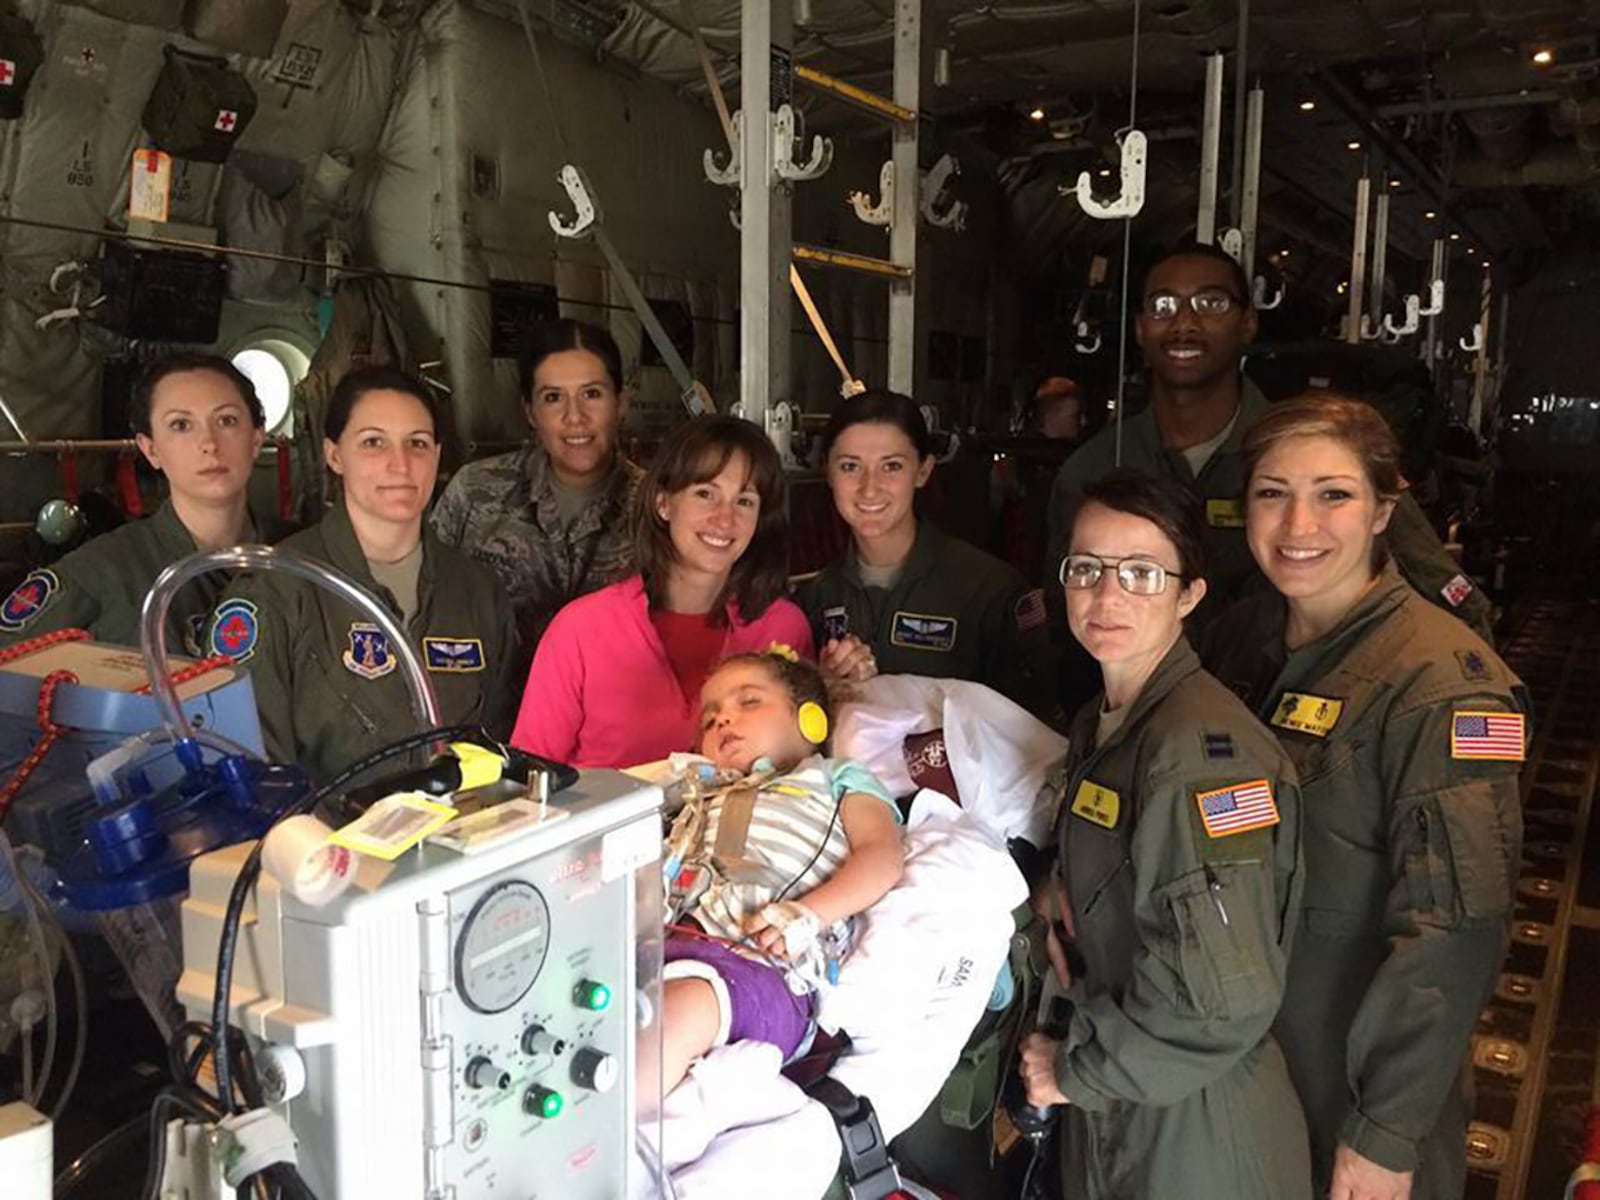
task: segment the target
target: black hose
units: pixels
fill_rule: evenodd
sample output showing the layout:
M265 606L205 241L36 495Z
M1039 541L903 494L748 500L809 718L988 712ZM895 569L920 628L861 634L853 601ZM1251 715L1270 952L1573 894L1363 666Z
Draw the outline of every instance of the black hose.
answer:
M115 1159L147 1129L150 1118L148 1114L140 1114L100 1138L57 1174L53 1184L53 1200L67 1200L83 1181L96 1173L110 1160Z

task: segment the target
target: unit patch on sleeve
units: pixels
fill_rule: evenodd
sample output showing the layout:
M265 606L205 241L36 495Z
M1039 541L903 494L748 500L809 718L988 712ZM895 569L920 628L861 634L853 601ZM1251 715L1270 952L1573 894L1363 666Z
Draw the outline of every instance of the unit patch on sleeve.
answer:
M1452 608L1459 607L1471 593L1474 585L1465 575L1458 573L1451 578L1441 589L1440 594Z
M256 605L242 597L225 600L218 608L211 627L210 650L212 654L226 656L236 663L246 662L252 657L258 641L259 625Z
M1242 501L1238 499L1208 499L1206 503L1206 519L1209 526L1215 528L1243 528L1245 524L1245 515Z
M1101 827L1111 829L1117 825L1120 815L1120 797L1117 792L1086 779L1079 783L1070 811L1075 815Z
M431 671L445 673L467 673L483 671L485 663L484 647L481 640L474 638L423 637L423 644L427 668Z
M1525 761L1525 716L1519 713L1489 712L1457 712L1452 715L1451 752L1453 759L1464 760Z
M956 643L958 622L957 618L897 611L893 618L890 641L897 646L943 652L952 651Z
M376 625L365 622L353 622L348 631L348 646L342 657L343 664L351 672L365 679L376 679L395 671L397 664L386 636Z
M1195 798L1207 834L1212 838L1220 838L1277 824L1280 818L1269 781L1263 778L1197 793Z
M41 568L33 571L11 592L0 606L0 631L13 632L21 630L46 607L60 586L58 577L50 570Z
M1326 737L1334 728L1342 711L1343 701L1306 694L1286 692L1280 700L1270 722L1273 726L1288 729L1318 737Z

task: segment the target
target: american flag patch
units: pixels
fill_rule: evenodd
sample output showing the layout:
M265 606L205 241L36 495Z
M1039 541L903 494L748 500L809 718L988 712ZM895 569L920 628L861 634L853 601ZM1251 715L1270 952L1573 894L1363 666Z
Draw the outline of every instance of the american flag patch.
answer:
M1263 778L1196 794L1196 800L1206 831L1210 837L1217 838L1277 824L1280 818L1269 781Z
M1035 588L1022 595L1018 600L1015 607L1016 626L1019 633L1025 633L1044 626L1046 622L1046 607L1042 589Z
M1493 760L1521 762L1525 760L1525 718L1523 714L1496 712L1458 712L1453 714L1451 737L1452 758L1460 760Z

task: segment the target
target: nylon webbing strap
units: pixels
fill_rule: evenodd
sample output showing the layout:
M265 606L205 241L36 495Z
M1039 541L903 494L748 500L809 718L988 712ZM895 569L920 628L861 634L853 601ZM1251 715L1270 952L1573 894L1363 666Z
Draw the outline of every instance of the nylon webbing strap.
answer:
M713 855L714 862L721 864L733 863L743 859L757 795L756 786L745 785L731 789L723 795Z

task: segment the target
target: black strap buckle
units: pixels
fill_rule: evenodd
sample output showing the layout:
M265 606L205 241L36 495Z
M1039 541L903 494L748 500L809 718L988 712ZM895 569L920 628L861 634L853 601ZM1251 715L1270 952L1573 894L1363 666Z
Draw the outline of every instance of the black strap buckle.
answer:
M902 1183L870 1101L854 1093L831 1076L823 1076L805 1087L807 1094L824 1105L836 1121L842 1145L841 1165L847 1191L852 1200L887 1200L901 1192Z

